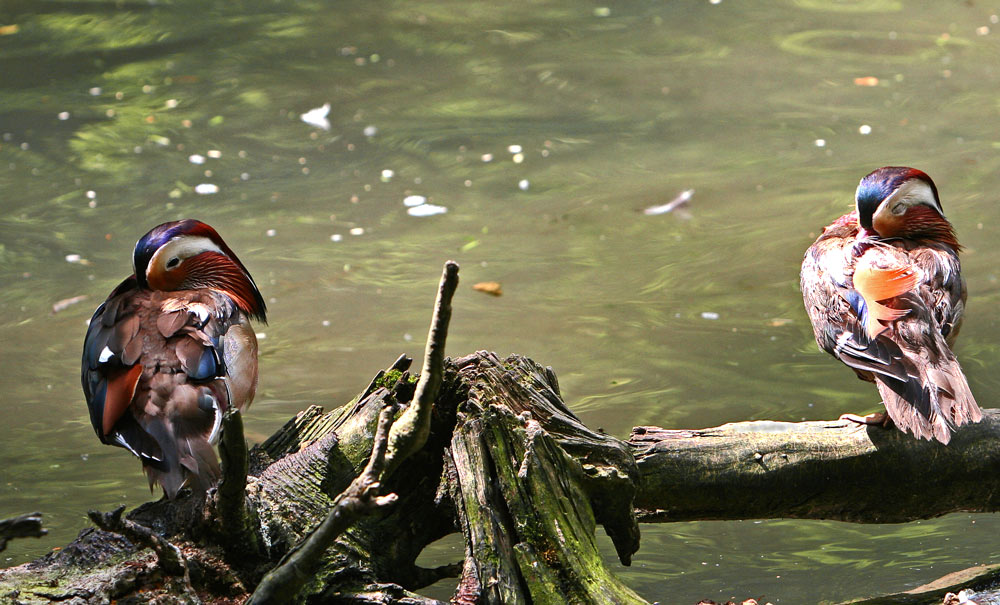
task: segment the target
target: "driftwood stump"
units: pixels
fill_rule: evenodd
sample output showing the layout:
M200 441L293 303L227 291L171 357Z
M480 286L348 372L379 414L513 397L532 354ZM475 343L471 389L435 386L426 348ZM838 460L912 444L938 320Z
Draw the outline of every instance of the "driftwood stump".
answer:
M481 352L446 362L426 443L385 480L384 491L398 494L398 501L382 513L360 520L333 543L296 599L300 602L383 603L433 603L414 592L443 577L456 576L456 603L576 602L583 603L638 603L644 601L619 581L599 557L593 540L596 523L604 524L624 563L638 547L638 521L649 522L750 518L796 517L867 522L904 521L959 511L997 511L1000 486L1000 410L986 410L984 422L962 429L947 448L881 428L864 428L842 421L793 423L746 422L699 430L672 430L637 426L627 443L588 429L564 406L553 371L522 357ZM405 404L413 397L414 383L405 357L378 375L356 401L330 412L310 406L248 454L245 493L235 504L225 482L202 503L189 496L144 504L123 518L150 531L180 552L188 577L145 542L122 529L87 529L66 548L19 567L0 571L0 601L35 603L177 602L236 603L244 601L270 569L323 519L334 501L368 463L380 413L388 402ZM941 603L945 593L963 587L981 588L997 580L997 568L988 568L912 595L883 597L870 603ZM425 545L456 531L466 536L466 560L438 569L421 569L413 563Z
M639 546L639 522L786 517L866 522L902 522L960 511L992 512L1000 508L1000 410L984 410L984 421L961 429L947 447L880 428L863 428L846 421L793 423L747 422L694 431L636 427L627 442L589 429L565 406L553 371L519 355L501 359L488 351L446 361L443 349L457 265L445 268L419 385L405 356L377 375L354 401L328 413L316 405L304 410L263 443L247 451L239 414L228 414L223 420L223 481L203 498L187 493L176 499L147 503L129 512L90 513L97 528L85 529L71 545L32 562L0 572L0 603L270 603L437 604L415 592L442 578L455 577L455 604L559 603L644 603L643 599L618 580L598 553L594 530L599 523L614 543L620 562L627 566ZM1000 578L998 566L944 579L919 591L873 599L864 603L938 603L961 587L981 590ZM414 564L424 547L451 533L462 533L466 544L465 559L433 570ZM0 539L38 534L37 514L0 523ZM984 604L997 595L987 591L974 597Z
M422 449L404 460L383 486L400 497L385 513L364 519L346 531L330 546L317 570L296 597L301 602L408 603L434 602L411 592L447 576L457 576L456 600L465 603L559 602L562 596L583 603L644 602L608 570L598 554L594 534L596 523L603 522L625 561L638 547L638 528L631 503L639 473L625 443L586 429L562 403L549 370L519 356L502 360L488 352L445 363L444 379L432 412L428 438ZM185 594L188 602L242 602L274 565L321 521L333 502L367 464L379 414L388 401L407 404L415 388L404 359L379 376L357 401L330 413L314 406L300 413L264 443L250 450L243 507L227 502L225 482L201 503L191 496L145 504L102 529L87 529L67 548L20 567L0 571L0 596L26 603L60 600L83 603L174 600ZM425 546L456 530L466 534L468 549L465 561L434 570L418 568L414 562ZM124 524L146 528L180 554L187 576L149 540L125 530Z

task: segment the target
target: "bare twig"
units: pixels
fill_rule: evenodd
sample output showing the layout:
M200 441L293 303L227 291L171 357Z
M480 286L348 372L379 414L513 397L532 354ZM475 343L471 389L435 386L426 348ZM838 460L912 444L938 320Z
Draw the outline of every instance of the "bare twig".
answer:
M160 569L167 575L182 577L185 586L190 589L190 578L185 559L180 549L155 533L149 528L124 518L123 513L126 505L121 505L112 511L104 514L94 510L88 512L89 518L102 530L119 534L136 544L151 548L156 553Z
M395 403L382 409L379 419L371 456L365 469L335 501L326 517L309 536L288 552L281 562L264 577L246 605L254 605L287 602L297 594L313 574L324 551L359 518L396 501L396 494L379 495L382 477L406 457L423 446L429 433L431 406L439 390L443 375L444 349L451 312L451 300L458 283L458 264L448 260L442 274L425 352L424 366L412 403L394 425ZM405 361L401 357L393 367L398 366Z
M16 538L27 537L41 537L49 533L42 526L41 513L36 512L6 519L0 520L0 552L4 551L8 540Z
M394 425L389 437L389 448L387 454L386 467L389 474L408 456L423 447L429 434L432 405L442 382L445 346L451 313L451 300L457 288L459 265L453 261L446 261L440 283L432 320L425 349L424 364L411 405L407 408Z
M323 553L335 539L354 523L358 518L395 502L397 498L396 494L378 495L381 487L379 481L385 467L385 456L389 434L396 408L395 404L385 406L380 414L371 456L365 468L346 490L337 497L329 513L311 534L285 555L281 562L264 577L245 605L255 605L289 602L313 574Z

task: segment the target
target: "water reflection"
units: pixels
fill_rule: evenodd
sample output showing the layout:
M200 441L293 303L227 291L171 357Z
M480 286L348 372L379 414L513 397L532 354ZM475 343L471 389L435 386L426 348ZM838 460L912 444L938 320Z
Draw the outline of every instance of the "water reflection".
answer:
M84 325L98 301L127 273L133 241L154 224L193 215L216 226L253 272L274 313L261 341L261 386L246 429L258 441L306 404L346 402L400 352L418 355L441 262L450 257L462 263L463 287L457 298L449 349L455 355L482 348L527 354L556 370L567 399L587 423L623 437L634 424L695 428L748 419L820 419L877 408L870 388L816 350L797 290L798 261L820 227L845 211L859 176L884 163L920 166L932 175L965 248L964 273L970 281L969 315L957 351L979 401L989 402L1000 389L989 369L1000 360L1000 328L988 310L1000 301L994 247L1000 160L987 121L996 118L998 17L984 7L908 3L904 22L897 1L818 2L800 0L763 8L734 2L618 3L601 8L562 0L517 4L414 2L397 4L180 0L172 3L10 2L0 5L0 208L0 369L1 516L43 509L50 538L16 543L4 554L16 563L69 540L86 522L81 511L148 500L138 463L93 438L77 379ZM643 547L624 578L648 597L690 602L741 588L731 596L769 595L776 602L808 602L897 589L966 565L995 560L997 522L990 516L957 516L889 528L784 521L668 525L644 528ZM694 188L690 220L641 212ZM448 212L414 218L402 201L415 196ZM328 128L301 120L329 102ZM470 288L478 282L500 282L503 296L486 296ZM89 296L53 315L53 303ZM879 570L858 580L858 568Z

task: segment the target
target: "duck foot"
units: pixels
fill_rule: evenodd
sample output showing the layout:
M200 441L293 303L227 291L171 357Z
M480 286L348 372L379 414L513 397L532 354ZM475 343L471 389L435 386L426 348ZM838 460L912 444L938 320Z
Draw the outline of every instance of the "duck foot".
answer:
M853 414L844 414L839 417L839 420L845 420L864 425L879 425L884 428L888 428L891 422L891 421L887 413L883 412L876 412L863 417Z

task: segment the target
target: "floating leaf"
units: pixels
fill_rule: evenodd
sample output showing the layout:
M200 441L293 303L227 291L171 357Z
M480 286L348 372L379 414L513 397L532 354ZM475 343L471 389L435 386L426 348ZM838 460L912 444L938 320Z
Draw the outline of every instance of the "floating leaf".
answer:
M473 285L474 290L497 297L502 295L502 291L501 284L498 282L489 281L491 282L480 282Z

